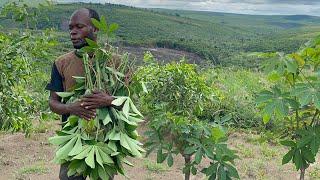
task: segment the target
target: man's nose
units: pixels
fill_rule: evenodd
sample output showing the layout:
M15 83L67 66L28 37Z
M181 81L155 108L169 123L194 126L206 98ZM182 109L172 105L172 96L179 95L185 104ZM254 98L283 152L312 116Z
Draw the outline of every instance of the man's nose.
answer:
M76 35L78 33L73 29L71 30L70 31L70 35Z

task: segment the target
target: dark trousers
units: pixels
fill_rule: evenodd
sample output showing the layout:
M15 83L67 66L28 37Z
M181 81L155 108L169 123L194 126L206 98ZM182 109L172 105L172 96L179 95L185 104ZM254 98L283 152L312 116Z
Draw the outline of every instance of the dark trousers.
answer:
M86 178L87 177L79 176L72 176L68 177L67 173L68 171L68 164L66 163L67 164L62 164L60 167L59 179L62 180L85 180ZM109 180L113 180L114 179L114 175L113 177L109 177Z
M59 179L62 180L85 180L86 178L82 176L70 176L69 178L67 174L68 170L68 164L66 163L67 164L62 164L60 167Z

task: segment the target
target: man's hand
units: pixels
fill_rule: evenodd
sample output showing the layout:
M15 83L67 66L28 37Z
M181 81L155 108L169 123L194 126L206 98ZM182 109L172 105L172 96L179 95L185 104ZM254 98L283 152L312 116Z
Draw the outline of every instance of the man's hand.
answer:
M70 113L70 114L78 116L84 119L89 120L94 119L96 115L96 109L87 109L80 105L83 103L79 101L71 104L68 104L67 108Z
M94 109L111 106L112 105L111 103L115 98L113 97L108 93L100 91L93 91L93 94L87 95L84 96L81 100L81 106L86 109Z

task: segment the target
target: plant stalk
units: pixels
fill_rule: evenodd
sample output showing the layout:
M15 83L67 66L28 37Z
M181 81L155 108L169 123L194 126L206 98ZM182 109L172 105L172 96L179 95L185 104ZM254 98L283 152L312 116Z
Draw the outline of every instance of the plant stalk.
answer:
M191 160L191 156L189 155L184 155L185 162L185 166L191 165L190 164ZM185 173L185 180L190 180L190 168L188 168Z
M301 168L300 171L300 180L304 180L305 174L305 168Z

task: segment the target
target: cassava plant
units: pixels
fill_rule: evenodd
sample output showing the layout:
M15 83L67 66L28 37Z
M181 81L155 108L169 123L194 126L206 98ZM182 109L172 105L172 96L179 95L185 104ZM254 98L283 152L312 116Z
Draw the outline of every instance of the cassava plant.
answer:
M201 119L201 114L207 103L213 103L214 99L210 90L209 86L206 85L205 77L198 72L195 65L183 63L185 62L167 64L163 66L157 64L154 59L151 53L145 53L145 61L150 64L140 68L137 72L134 78L135 85L133 87L140 88L142 93L140 95L143 108L148 116L148 125L149 129L145 134L147 137L146 147L148 156L152 151L157 151L157 162L162 164L165 160L170 168L174 162L174 156L179 154L183 156L185 161L183 171L186 180L189 180L191 173L195 175L199 170L199 166L203 158L207 158L211 161L209 166L200 170L203 173L211 179L224 179L239 178L237 171L233 165L233 161L236 157L233 151L227 148L225 133L224 129L222 125L226 118L218 119L214 122L210 122L205 119Z
M130 97L130 92L125 81L125 75L129 70L130 66L127 55L117 56L121 60L115 61L115 52L113 48L109 46L107 50L92 40L87 39L89 46L82 48L85 73L85 77L74 77L77 83L72 92L58 92L57 94L69 103L77 101L85 94L89 94L94 90L107 91L116 98L112 103L116 107L108 107L97 109L96 117L89 121L73 115L70 116L60 132L58 130L56 136L50 138L49 141L58 146L54 160L59 163L69 163L68 169L68 176L77 175L89 176L92 180L101 179L105 180L119 173L125 175L123 164L133 165L125 159L127 156L140 157L144 151L141 147L141 143L137 141L138 134L136 130L138 123L142 121L142 115L137 109ZM100 22L94 19L91 20L98 29L102 32L109 35L116 29L114 24L109 26L105 23L105 18L102 16ZM88 53L94 54L92 58L89 57Z
M319 118L320 104L320 71L319 67L320 61L320 36L316 39L305 44L298 52L290 54L276 53L266 55L273 58L266 68L269 74L269 78L275 85L270 89L263 91L257 99L257 103L262 110L264 123L267 123L271 120L276 123L282 121L286 125L282 128L284 133L283 135L284 139L280 143L290 149L283 157L282 164L288 163L291 161L300 172L300 180L304 179L306 169L314 162L320 146L320 122Z
M30 84L36 81L39 85L39 79L36 75L43 73L43 64L50 59L49 50L55 46L55 42L52 39L51 31L38 32L27 29L10 29L10 34L6 28L6 30L0 31L0 130L11 131L24 131L28 137L32 129L32 120L36 119L40 113L44 114L41 107L44 103L41 103L41 98L47 95L41 92L33 86L30 89ZM14 20L21 23L25 22L26 18L22 17L25 12L29 9L27 5L20 6L18 3L10 2L0 8L0 15L9 16L9 14L14 15ZM40 78L40 82L46 81ZM36 10L39 8L34 8L32 9Z

